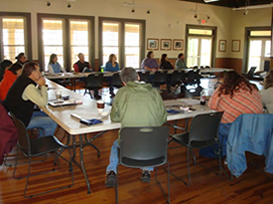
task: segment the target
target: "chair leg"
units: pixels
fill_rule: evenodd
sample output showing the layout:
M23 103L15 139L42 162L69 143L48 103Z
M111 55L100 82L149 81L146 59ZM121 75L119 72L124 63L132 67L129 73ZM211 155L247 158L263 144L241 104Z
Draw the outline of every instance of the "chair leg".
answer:
M168 161L167 164L168 168L167 177L167 184L168 186L167 185L168 191L168 204L170 204L170 165Z
M118 204L118 177L119 173L118 168L119 165L117 165L116 172L116 183L115 194L116 200L116 204Z
M158 181L157 176L157 167L155 167L155 180L159 186L163 194L167 204L171 203L170 202L170 187L169 172L170 174L169 169L169 164L170 163L166 162L168 164L167 177L167 189L168 187L167 191L168 189L167 196L165 193L160 182Z
M13 174L13 178L16 179L22 179L19 177L15 177L15 174L17 166L18 159L19 155L19 150L17 146L17 151L15 164Z
M31 157L29 157L28 168L28 173L25 187L24 193L24 197L29 198L34 197L32 195L30 196L26 196L26 193L29 180L30 174L31 159Z
M190 168L190 163L189 165L190 159L190 154L188 146L187 149L187 161L188 175L189 182L188 185L191 185L191 181Z

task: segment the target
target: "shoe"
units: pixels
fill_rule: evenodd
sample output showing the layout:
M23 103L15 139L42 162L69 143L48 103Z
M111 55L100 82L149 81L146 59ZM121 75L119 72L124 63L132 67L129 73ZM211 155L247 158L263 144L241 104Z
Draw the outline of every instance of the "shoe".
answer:
M116 181L117 181L115 172L114 171L110 171L107 175L107 178L105 183L106 187L111 188L115 187L116 185Z
M227 164L227 158L225 158L224 163L226 166Z
M148 183L150 183L151 177L151 175L149 171L143 171L142 174L141 179L140 177L141 182Z
M96 95L94 96L96 100L100 100L101 98L101 96L100 95Z

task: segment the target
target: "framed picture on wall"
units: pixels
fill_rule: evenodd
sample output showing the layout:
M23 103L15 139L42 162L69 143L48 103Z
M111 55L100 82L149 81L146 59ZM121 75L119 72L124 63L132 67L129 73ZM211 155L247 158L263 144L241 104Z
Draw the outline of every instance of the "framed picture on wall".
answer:
M159 39L154 39L150 38L148 39L147 40L147 50L158 50L159 48Z
M163 50L171 50L171 45L172 47L171 43L172 45L172 40L170 39L161 39L160 44L160 49Z
M184 44L184 40L180 39L182 40L178 39L174 39L173 42L173 50L181 50L179 51L183 50Z
M227 41L225 40L219 40L219 52L226 52L226 47Z
M232 52L240 52L240 40L232 40Z

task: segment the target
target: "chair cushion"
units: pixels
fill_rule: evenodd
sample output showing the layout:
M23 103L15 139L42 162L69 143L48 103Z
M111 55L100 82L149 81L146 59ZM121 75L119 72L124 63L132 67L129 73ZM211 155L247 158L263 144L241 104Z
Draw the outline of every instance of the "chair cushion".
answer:
M175 140L173 141L175 141L179 143L184 146L186 146L192 148L202 148L210 146L216 143L216 140L212 139L214 140L204 141L192 141L191 144L187 144L189 143L189 133L186 133L182 134L176 134L171 137Z
M132 159L125 157L123 157L121 162L120 162L121 164L129 167L138 168L145 167L158 166L163 165L166 161L165 156L164 158L163 156L158 158L147 160L138 160Z

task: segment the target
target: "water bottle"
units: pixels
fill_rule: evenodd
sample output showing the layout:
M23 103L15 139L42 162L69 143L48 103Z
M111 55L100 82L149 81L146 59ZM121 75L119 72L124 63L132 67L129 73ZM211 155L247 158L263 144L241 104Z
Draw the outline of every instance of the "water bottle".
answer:
M206 103L206 97L205 90L203 89L200 94L200 105L205 105Z
M104 72L104 68L102 64L100 71L103 73Z

